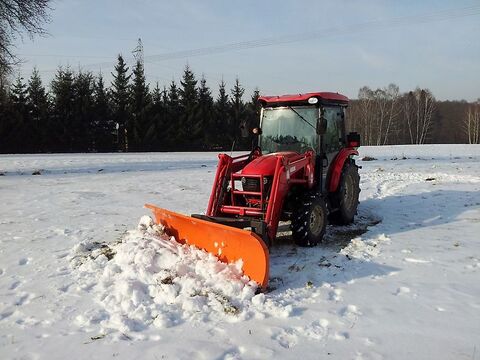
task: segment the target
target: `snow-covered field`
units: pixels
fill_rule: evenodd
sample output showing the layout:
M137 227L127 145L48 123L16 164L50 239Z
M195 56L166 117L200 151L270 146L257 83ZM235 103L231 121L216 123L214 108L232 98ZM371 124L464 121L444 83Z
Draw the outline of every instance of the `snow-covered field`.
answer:
M327 243L312 249L295 248L288 237L281 237L271 251L270 292L256 295L254 285L241 275L238 264L225 266L203 252L173 243L144 217L149 212L141 207L147 202L187 214L205 211L216 166L216 153L25 155L0 155L0 359L276 359L480 359L480 146L439 145L430 146L363 147L358 162L361 167L361 203L357 223L349 227L328 229ZM377 159L372 161L361 161L366 155Z

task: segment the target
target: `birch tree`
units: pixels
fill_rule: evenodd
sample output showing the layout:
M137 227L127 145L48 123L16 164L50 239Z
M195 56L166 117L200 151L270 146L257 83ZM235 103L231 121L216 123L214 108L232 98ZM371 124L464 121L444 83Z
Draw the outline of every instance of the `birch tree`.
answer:
M359 117L358 124L360 129L362 129L361 135L362 137L362 143L366 145L371 145L372 139L372 119L373 99L373 91L369 87L365 86L359 90L358 99L358 109Z
M471 105L470 105L465 116L464 121L464 130L469 144L480 144L480 99Z
M435 107L435 99L432 94L428 89L422 89L418 88L406 94L403 99L403 112L409 138L411 144L424 144L428 138L432 127L432 120Z
M385 145L391 141L391 131L396 128L399 114L398 105L400 97L398 85L391 84L386 87L373 90L368 87L363 87L359 90L358 101L355 105L355 109L352 111L358 119L355 120L355 129L361 129L362 139L362 143L366 145Z

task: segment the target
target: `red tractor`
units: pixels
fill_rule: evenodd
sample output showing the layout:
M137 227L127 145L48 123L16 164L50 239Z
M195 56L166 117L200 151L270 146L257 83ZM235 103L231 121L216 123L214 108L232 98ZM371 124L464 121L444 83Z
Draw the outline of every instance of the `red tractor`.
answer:
M217 255L222 261L230 262L242 259L244 272L265 287L268 280L268 247L274 242L280 221L290 221L293 240L300 246L313 246L322 241L328 220L335 224L348 224L352 222L357 211L359 192L359 174L353 156L358 155L357 149L360 145L360 136L356 133L345 134L345 109L348 104L348 98L337 93L319 92L295 95L259 97L261 108L260 127L252 130L258 137L258 143L249 154L233 157L223 154L219 154L219 162L206 214L189 217L148 205L154 211L157 222L165 225L167 232L181 242L195 245Z

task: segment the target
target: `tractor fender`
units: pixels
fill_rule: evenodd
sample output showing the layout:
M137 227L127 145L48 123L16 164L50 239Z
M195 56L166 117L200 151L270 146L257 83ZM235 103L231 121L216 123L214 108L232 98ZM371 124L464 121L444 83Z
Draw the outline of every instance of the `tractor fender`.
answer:
M345 162L350 156L355 155L359 155L358 150L351 148L342 148L334 159L329 172L328 191L331 192L335 192L337 189L339 184L342 171Z

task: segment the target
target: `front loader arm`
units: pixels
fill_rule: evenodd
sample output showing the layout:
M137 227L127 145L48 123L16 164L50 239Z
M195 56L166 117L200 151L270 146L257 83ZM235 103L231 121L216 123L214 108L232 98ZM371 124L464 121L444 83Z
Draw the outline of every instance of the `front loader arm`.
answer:
M314 175L313 153L308 151L307 153L300 155L296 158L291 159L287 159L283 156L278 156L271 191L271 197L267 209L265 217L265 221L267 225L267 231L270 239L275 239L285 199L292 184L301 184L311 189L314 185ZM302 174L301 177L297 175Z
M220 207L223 203L224 196L226 191L231 174L243 169L251 160L250 154L246 154L235 157L232 157L226 154L218 154L219 161L207 209L206 214L208 216L218 216Z

